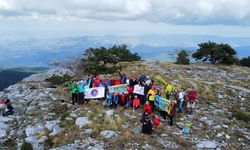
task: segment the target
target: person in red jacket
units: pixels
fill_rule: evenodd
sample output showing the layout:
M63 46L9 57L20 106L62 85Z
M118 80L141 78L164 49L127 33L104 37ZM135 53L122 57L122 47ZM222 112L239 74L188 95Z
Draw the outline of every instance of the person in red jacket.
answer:
M187 108L189 112L189 114L192 114L193 112L194 107L195 109L195 102L198 95L197 91L196 91L195 87L192 87L192 90L188 92L187 96L188 98Z
M100 87L101 81L99 77L99 75L96 75L93 81L93 87Z
M139 108L140 104L140 100L136 94L133 100L133 111L137 108Z
M128 86L127 89L128 93L133 96L134 87L132 86Z
M144 112L147 112L149 115L152 111L152 107L147 100L143 108Z
M153 123L153 128L157 128L158 124L159 126L161 122L159 118L155 115L154 114L152 119Z
M118 78L116 76L112 82L112 85L118 85L122 84L122 81Z
M127 95L124 93L120 94L117 95L119 96L121 105L125 105L125 102Z

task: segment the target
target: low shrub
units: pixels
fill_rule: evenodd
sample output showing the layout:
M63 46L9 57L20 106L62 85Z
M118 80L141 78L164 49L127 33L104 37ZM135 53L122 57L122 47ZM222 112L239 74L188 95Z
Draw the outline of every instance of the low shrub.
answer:
M33 150L33 147L31 143L25 142L24 142L21 147L21 150Z
M242 58L239 62L241 66L243 66L250 67L250 56L246 57L248 58Z
M234 117L238 120L241 120L245 122L249 122L250 120L250 112L244 112L238 111L234 113L233 113L232 117Z
M59 85L65 82L66 81L70 80L72 77L66 74L62 76L60 76L54 75L49 78L45 79L48 81L53 85Z

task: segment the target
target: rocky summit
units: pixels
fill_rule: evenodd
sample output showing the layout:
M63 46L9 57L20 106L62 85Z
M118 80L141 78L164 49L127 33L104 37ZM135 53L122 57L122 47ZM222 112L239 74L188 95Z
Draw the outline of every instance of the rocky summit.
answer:
M31 144L34 150L38 150L49 149L53 150L84 149L92 150L113 149L150 149L148 150L170 149L250 149L250 128L249 124L250 120L250 68L235 66L227 66L203 64L196 63L188 65L178 65L171 63L140 61L142 62L122 63L122 72L128 76L132 73L139 75L143 72L153 78L158 85L157 76L160 76L173 82L176 88L181 87L186 89L195 86L199 94L194 115L182 114L176 114L173 127L169 126L168 121L161 118L162 122L158 128L153 131L152 135L147 135L141 134L141 125L140 121L143 111L141 108L134 111L119 106L115 109L105 108L103 100L91 100L88 104L80 105L72 105L69 91L64 84L56 87L51 87L49 82L45 80L54 75L62 76L66 74L73 76L77 73L64 68L52 69L45 73L31 75L14 85L12 85L0 92L0 99L9 98L13 103L15 114L5 117L0 115L0 149L23 149ZM187 121L191 122L190 134L187 136L182 135L182 128ZM153 112L158 115L157 111Z

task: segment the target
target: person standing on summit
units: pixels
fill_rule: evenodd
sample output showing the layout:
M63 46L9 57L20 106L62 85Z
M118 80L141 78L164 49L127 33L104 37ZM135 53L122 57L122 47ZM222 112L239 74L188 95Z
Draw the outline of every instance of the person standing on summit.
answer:
M81 104L83 104L84 98L84 85L86 81L81 80L81 82L80 80L77 84L78 98L78 102L79 106Z
M174 91L174 86L173 86L171 81L169 82L165 81L164 79L160 78L160 80L164 85L165 83L166 89L165 87L166 97L168 99L170 99L171 96L173 91Z
M181 113L183 112L183 105L185 94L184 90L182 89L181 89L178 94L178 112Z
M93 87L100 87L101 83L101 81L99 77L99 75L96 75L94 79L93 80Z
M77 86L76 81L72 81L74 82L71 81L69 82L68 83L69 88L70 86L72 97L72 103L74 106L76 102L77 103L78 96L77 93Z
M197 98L198 94L195 88L196 87L192 87L192 90L188 92L187 96L188 98L187 108L190 115L194 114L193 113L193 111L195 107L195 102Z
M152 110L153 112L154 110L154 103L156 91L155 86L152 86L150 90L149 90L147 94L147 98L149 102L150 106L151 104Z

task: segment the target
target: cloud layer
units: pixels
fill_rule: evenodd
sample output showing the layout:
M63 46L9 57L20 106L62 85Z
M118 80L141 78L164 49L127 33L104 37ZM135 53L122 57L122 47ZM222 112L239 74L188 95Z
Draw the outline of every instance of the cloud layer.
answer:
M4 18L19 19L34 19L45 20L49 18L59 20L81 20L85 21L92 20L100 21L129 20L129 21L138 20L152 22L156 22L172 24L209 25L213 24L232 25L250 25L250 0L238 0L240 1L232 0L59 0L0 0L0 17Z

